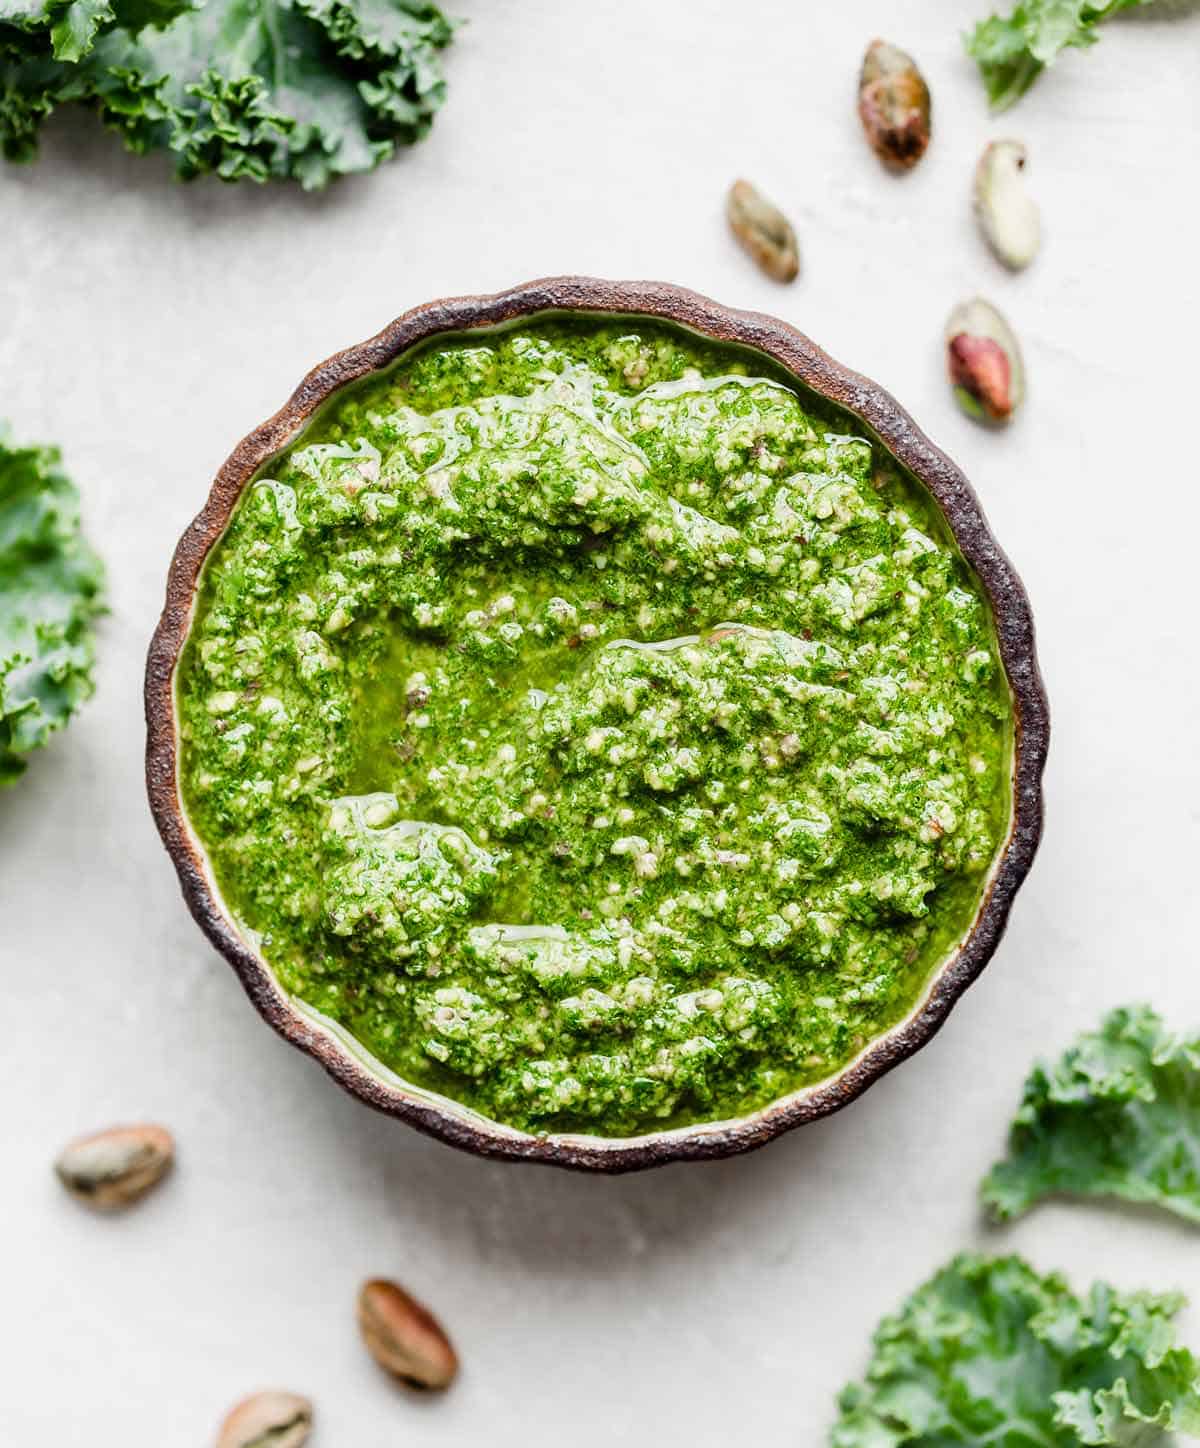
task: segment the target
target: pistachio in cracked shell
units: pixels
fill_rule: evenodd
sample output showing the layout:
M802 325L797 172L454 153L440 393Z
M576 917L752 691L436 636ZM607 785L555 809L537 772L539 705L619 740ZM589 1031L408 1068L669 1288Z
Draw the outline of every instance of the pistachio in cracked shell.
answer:
M1025 372L1019 344L1011 327L995 307L982 298L975 298L956 307L948 320L945 331L948 375L957 401L967 414L976 420L998 425L1007 423L1022 403L1025 392Z
M298 1394L282 1391L264 1391L252 1395L237 1403L222 1423L215 1448L301 1448L309 1441L313 1422L313 1407L310 1400Z

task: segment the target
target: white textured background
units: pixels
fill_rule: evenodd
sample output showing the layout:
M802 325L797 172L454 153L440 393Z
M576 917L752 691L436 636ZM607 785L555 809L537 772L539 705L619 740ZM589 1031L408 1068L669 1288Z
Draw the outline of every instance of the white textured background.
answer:
M1003 1234L980 1225L973 1188L995 1153L1029 1061L1126 999L1148 997L1180 1025L1200 1023L1196 871L1200 845L1197 402L1200 323L1200 11L1114 22L1091 54L1071 56L1006 118L992 122L957 32L987 6L956 1L452 0L472 21L448 56L451 96L428 141L383 170L320 195L168 183L165 163L128 157L89 118L59 118L34 168L0 168L0 408L24 439L59 439L84 494L87 526L112 571L96 699L0 805L0 981L4 1002L0 1444L196 1448L240 1393L275 1383L314 1395L326 1448L386 1445L820 1444L839 1385L863 1367L870 1327L931 1269L960 1246L1017 1249L1077 1277L1200 1290L1198 1238L1169 1220L1099 1207L1047 1207ZM502 287L556 270L666 279L783 316L893 391L967 470L1033 598L1055 718L1045 845L997 958L932 1045L847 1111L748 1158L608 1180L477 1161L367 1112L267 1030L186 913L142 796L141 673L172 547L232 444L280 404L309 365L432 295ZM84 1128L139 1116L164 1120L179 1134L180 1169L166 1189L122 1220L93 1219L58 1191L48 1165L61 1140ZM1010 432L992 437L957 414L941 376L940 327L951 304L978 289L1006 310L1025 342L1032 395ZM442 1401L412 1401L383 1381L356 1340L352 1298L365 1274L397 1275L444 1316L465 1361L460 1384ZM880 30L917 53L935 94L935 144L915 175L890 179L863 144L853 104L862 47ZM1027 140L1048 243L1031 273L1012 279L987 256L968 216L970 170L985 140L1008 132ZM727 237L720 210L726 184L745 172L794 216L805 270L790 290L763 280Z

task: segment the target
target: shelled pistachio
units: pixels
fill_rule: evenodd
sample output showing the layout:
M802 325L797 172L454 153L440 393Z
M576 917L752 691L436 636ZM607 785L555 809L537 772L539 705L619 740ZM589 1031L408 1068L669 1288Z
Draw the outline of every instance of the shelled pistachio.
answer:
M731 229L743 247L761 269L776 280L787 283L795 279L799 271L799 251L795 231L783 213L743 178L733 184L728 194L726 211Z
M458 1361L455 1351L441 1326L429 1311L393 1281L373 1278L365 1283L359 1293L357 1312L359 1328L367 1347L380 1366L410 1387L432 1391L446 1389L457 1375Z
M976 169L974 189L974 207L982 233L996 258L1012 270L1021 270L1033 261L1040 247L1041 229L1038 208L1026 192L1023 174L1027 158L1026 148L1020 141L1001 140L991 143L985 150Z
M56 1175L71 1194L92 1208L103 1211L119 1210L140 1200L162 1179L173 1163L175 1149L172 1134L160 1125L140 1124L106 1129L75 1139L64 1148L54 1163Z
M894 170L911 170L922 157L930 143L932 105L928 85L912 57L895 45L876 38L867 49L860 74L858 109L868 141L881 161Z

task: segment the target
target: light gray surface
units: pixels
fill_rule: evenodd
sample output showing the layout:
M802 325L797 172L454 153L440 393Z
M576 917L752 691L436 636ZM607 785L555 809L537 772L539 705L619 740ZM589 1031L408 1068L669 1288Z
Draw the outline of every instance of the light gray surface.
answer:
M103 627L98 697L0 805L0 945L8 1026L0 1063L5 1129L2 1443L172 1448L206 1443L229 1402L259 1385L294 1386L318 1399L321 1445L754 1443L769 1448L822 1442L839 1384L862 1367L871 1325L957 1247L978 1244L1126 1284L1200 1286L1195 1234L1150 1215L1054 1206L1001 1234L980 1227L973 1186L996 1151L1029 1060L1126 998L1149 997L1179 1024L1200 1022L1195 913L1200 827L1196 602L1200 486L1195 468L1200 14L1114 23L1093 53L1072 57L1004 120L991 122L957 34L979 5L929 0L789 4L456 0L472 19L449 59L451 98L429 141L375 175L320 196L168 184L160 161L129 158L84 118L54 124L37 167L0 170L0 404L23 438L57 438L85 494L87 527L110 564L113 613ZM608 1180L475 1161L366 1111L267 1030L187 915L143 802L140 676L171 549L235 440L278 406L309 365L430 296L498 287L555 270L662 278L783 316L892 390L969 473L1033 598L1055 723L1045 845L995 961L932 1045L846 1112L743 1159ZM59 1193L47 1167L61 1140L84 1128L144 1116L170 1123L180 1140L180 1171L156 1198L122 1220L95 1220ZM1031 380L1028 409L1006 436L986 435L956 413L941 376L940 327L951 304L978 289L994 298L1024 337ZM359 1279L392 1273L435 1306L458 1340L466 1369L446 1400L411 1402L382 1381L356 1341L352 1307ZM936 141L916 175L884 176L863 144L852 103L861 48L880 29L919 54L935 94ZM1048 243L1026 277L1001 274L975 234L966 204L973 162L986 139L1008 133L1027 140ZM724 232L721 195L734 174L748 174L793 215L803 244L803 278L788 290L760 278Z

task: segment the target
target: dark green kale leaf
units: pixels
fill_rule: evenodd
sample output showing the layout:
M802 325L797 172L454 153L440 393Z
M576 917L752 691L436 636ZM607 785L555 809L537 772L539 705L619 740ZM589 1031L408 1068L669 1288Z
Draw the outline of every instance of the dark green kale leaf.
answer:
M90 30L78 64L33 72L5 62L4 12L0 8L0 142L11 159L30 157L41 121L59 100L78 99L93 106L134 152L168 149L181 179L212 173L228 181L292 179L313 190L339 175L367 171L426 134L446 94L439 53L452 39L453 26L429 0L207 0L181 13L157 12L175 0L110 0L132 16ZM109 0L73 0L110 17ZM56 0L0 0L0 6L45 3Z
M9 161L30 161L36 156L39 127L60 103L92 100L92 79L86 66L80 64L92 51L101 34L121 26L133 34L149 26L166 24L189 7L193 0L0 0L0 151Z
M193 0L0 0L0 53L7 49L26 58L48 57L65 62L77 62L90 52L101 31L121 27L134 34L148 26L162 26L192 6Z
M63 91L68 78L64 68L50 58L47 39L45 56L25 50L25 41L11 42L0 25L0 151L9 161L29 161L36 155L38 134L42 124L58 103L67 98Z
M993 16L979 23L965 39L967 51L979 64L991 103L997 109L1007 108L1024 94L1048 65L1066 48L1082 48L1097 42L1096 26L1116 13L1149 3L1153 0L1021 0L1008 17Z
M987 1259L963 1254L948 1264L878 1326L866 1381L848 1386L840 1397L840 1418L832 1433L833 1448L944 1448L957 1444L990 1444L997 1448L1051 1448L1109 1444L1143 1448L1164 1443L1169 1432L1200 1434L1200 1364L1189 1351L1175 1346L1172 1319L1184 1302L1178 1294L1123 1293L1097 1282L1084 1300L1075 1296L1060 1275L1041 1276L1018 1257Z
M43 447L16 448L6 427L0 425L0 787L10 783L25 770L27 753L45 744L52 731L62 728L93 691L93 620L101 612L102 564L80 535L78 491L59 465L59 451Z
M999 1220L1018 1216L1037 1200L1051 1194L1108 1195L1162 1206L1200 1223L1200 1036L1173 1038L1152 1009L1142 1006L1113 1010L1097 1032L1081 1035L1054 1067L1038 1063L1025 1084L1022 1104L1011 1128L1008 1158L994 1167L981 1188L984 1201Z

